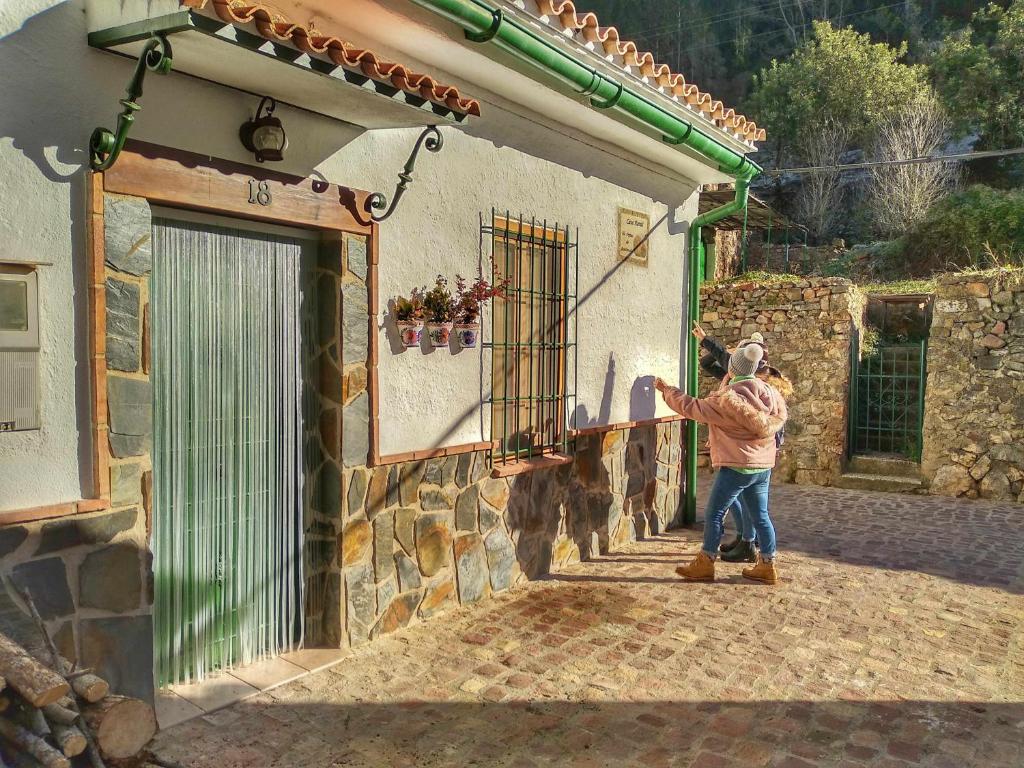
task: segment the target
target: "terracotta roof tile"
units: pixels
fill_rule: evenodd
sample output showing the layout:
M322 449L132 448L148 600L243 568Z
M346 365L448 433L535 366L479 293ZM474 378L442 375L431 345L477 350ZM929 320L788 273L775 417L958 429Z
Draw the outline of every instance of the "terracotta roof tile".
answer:
M464 114L480 116L479 102L461 95L456 87L440 83L428 75L412 71L401 64L384 59L371 50L360 48L339 38L322 34L311 25L307 26L293 23L268 6L258 3L247 3L242 0L183 0L183 5L199 10L210 4L222 21L233 24L253 23L265 39L287 42L308 53L326 55L338 66L357 71L374 80L389 83L395 87Z
M641 52L633 41L623 41L616 27L602 27L593 12L578 14L572 0L528 0L536 9L536 15L542 22L558 24L565 33L578 38L587 46L605 55L622 69L633 70L652 87L703 114L718 127L733 133L743 140L751 143L765 140L765 131L747 118L722 104L677 73L673 73L667 65L656 62L650 52ZM528 11L525 0L517 0L516 5Z

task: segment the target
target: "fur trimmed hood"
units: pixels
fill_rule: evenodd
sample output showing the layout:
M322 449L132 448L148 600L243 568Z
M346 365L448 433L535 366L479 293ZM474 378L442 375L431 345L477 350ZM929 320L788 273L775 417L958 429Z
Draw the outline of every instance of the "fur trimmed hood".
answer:
M689 419L708 424L712 463L714 467L759 468L774 467L776 459L776 433L783 428L788 416L785 400L778 390L761 380L754 378L732 384L702 399L693 398L675 388L667 388L664 392L665 401L674 410Z
M747 427L754 436L763 438L772 437L784 426L786 420L785 405L773 389L756 379L751 381L740 382L710 396L716 400L722 416L731 419L736 427Z

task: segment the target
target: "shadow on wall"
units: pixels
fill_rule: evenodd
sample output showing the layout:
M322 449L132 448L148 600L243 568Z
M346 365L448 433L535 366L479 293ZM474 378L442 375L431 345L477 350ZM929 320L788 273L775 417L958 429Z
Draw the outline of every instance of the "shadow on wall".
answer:
M107 543L127 525L126 520L135 519L130 510L81 518L67 518L41 524L41 533L30 533L15 550L5 557L2 575L18 590L27 590L62 656L82 667L89 667L110 683L113 692L153 701L153 619L150 613L153 590L150 552L129 538ZM44 641L31 618L0 585L0 630L41 659L49 658ZM8 533L19 528L5 528Z
M76 121L68 119L68 105L61 92L62 84L76 82L81 64L73 54L40 56L39 51L54 50L54 41L85 36L82 10L71 3L63 3L31 18L18 29L0 40L0 72L4 72L0 96L6 107L0 111L0 138L10 138L12 147L20 152L36 166L46 183L67 187L71 245L70 263L75 300L73 309L75 368L75 402L79 482L84 491L92 486L90 415L88 399L88 355L86 350L88 313L85 254L86 228L84 168L89 164L85 147L89 135L79 135ZM41 305L45 300L46 283L57 278L44 267L41 271ZM33 83L19 82L11 73L31 73ZM53 254L32 254L43 260L51 260ZM52 370L53 378L63 379L67 374ZM44 344L43 360L49 357Z
M553 469L533 471L511 477L506 519L521 569L528 578L535 579L571 562L590 559L614 550L631 540L657 534L676 521L669 468L658 462L659 440L667 456L672 433L671 425L649 426L577 436L573 463Z

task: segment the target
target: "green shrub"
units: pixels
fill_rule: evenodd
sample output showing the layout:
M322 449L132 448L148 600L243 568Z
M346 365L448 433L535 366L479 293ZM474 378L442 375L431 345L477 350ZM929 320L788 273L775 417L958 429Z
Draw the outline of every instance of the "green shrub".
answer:
M910 262L937 271L953 268L983 268L1018 265L1024 260L1024 190L999 190L981 185L975 185L941 200L930 209L924 220L903 237L905 252Z

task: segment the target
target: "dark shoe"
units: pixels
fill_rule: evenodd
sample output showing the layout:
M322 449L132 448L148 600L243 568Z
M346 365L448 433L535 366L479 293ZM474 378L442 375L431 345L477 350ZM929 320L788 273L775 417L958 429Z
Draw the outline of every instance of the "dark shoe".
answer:
M729 562L733 563L740 562L746 562L753 563L757 561L757 556L754 544L755 543L741 540L739 544L721 555L721 559L725 562Z
M722 553L729 552L737 546L742 542L742 536L736 536L732 541L723 543L720 545L719 550Z

